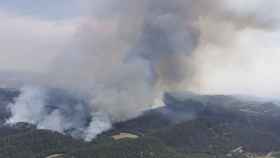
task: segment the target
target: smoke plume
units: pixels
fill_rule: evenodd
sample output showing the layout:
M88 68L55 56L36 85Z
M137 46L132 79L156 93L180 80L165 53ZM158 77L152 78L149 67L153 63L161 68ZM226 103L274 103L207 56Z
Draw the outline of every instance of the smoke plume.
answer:
M258 44L266 39L270 39L269 35L277 30L279 23L279 18L274 14L266 14L275 9L279 4L277 0L249 0L245 2L228 0L124 0L120 1L112 0L95 0L87 3L92 7L91 15L85 18L71 42L62 54L52 63L46 79L42 83L43 87L60 88L73 93L75 97L85 102L72 104L66 103L59 104L55 102L48 102L54 96L44 90L24 88L16 103L10 106L13 114L9 122L15 122L24 121L37 124L39 128L51 129L62 132L71 131L72 135L77 134L88 141L103 131L109 129L112 123L122 121L136 117L146 110L157 104L164 92L169 91L192 90L192 91L218 93L216 92L243 93L248 89L236 88L231 92L227 86L221 88L211 81L225 81L226 72L232 75L227 76L232 78L234 74L240 74L237 70L252 68L254 55L252 53ZM266 49L256 53L261 56ZM50 111L48 106L56 106Z
M77 94L73 94L59 89L48 89L40 87L30 86L26 86L21 89L21 95L17 98L15 103L8 106L10 110L13 115L8 121L7 123L12 124L20 122L27 122L36 125L40 129L47 129L71 135L77 138L82 138L89 141L90 140L103 131L111 128L111 123L107 114L99 112L90 113L88 104L85 99Z

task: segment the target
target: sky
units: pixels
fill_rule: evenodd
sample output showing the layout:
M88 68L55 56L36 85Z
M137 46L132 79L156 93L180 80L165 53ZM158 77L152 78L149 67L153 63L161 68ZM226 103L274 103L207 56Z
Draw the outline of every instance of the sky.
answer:
M4 70L5 71L32 71L39 72L46 69L55 56L64 51L63 50L68 43L70 38L75 34L75 31L78 26L79 20L82 16L84 12L80 0L8 0L0 0L0 19L1 23L0 28L0 54L2 54L0 57L0 71ZM29 58L30 57L34 58L32 65Z
M79 2L79 0L8 0L10 1L4 0L0 0L0 8L3 12L4 11L17 14L23 16L32 16L37 18L50 19L65 19L80 16L81 12L81 6Z

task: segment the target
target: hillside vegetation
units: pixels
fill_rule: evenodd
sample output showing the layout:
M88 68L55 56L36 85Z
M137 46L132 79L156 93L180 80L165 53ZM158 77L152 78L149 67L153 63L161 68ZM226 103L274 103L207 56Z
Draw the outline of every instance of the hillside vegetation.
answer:
M1 119L0 134L0 158L45 158L49 157L62 158L223 158L227 157L238 158L245 158L249 155L265 155L273 151L273 157L279 157L280 145L280 109L274 102L253 101L231 96L202 96L186 94L187 95L169 94L165 94L165 107L160 108L145 112L142 116L128 121L118 123L114 125L113 129L100 135L96 139L91 142L86 142L55 132L44 130L38 130L32 125L21 123L11 126L4 125L5 120L9 115L6 106L19 94L15 90L0 89L0 98ZM118 140L114 140L112 136L120 133L130 133L140 137L134 139L126 138ZM236 148L241 150L235 151Z

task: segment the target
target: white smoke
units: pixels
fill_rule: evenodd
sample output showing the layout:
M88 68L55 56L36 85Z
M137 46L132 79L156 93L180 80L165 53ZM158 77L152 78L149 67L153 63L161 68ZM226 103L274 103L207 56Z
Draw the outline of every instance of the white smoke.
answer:
M65 101L59 101L66 99L60 97L70 97L68 96L60 96L59 95L57 99L48 89L35 86L25 86L21 89L21 93L14 103L7 105L13 115L5 123L11 124L15 124L20 122L24 122L36 125L38 129L46 129L72 135L73 137L82 138L89 141L95 137L102 132L111 128L111 121L107 114L101 112L87 113L85 109L87 105L82 105L82 103L75 103L75 100L71 100L74 98L68 98L71 99L64 102L69 105L61 104ZM54 99L54 101L50 100Z
M88 127L85 131L85 134L83 138L87 141L91 141L93 139L99 134L105 131L110 129L112 127L111 122L106 113L101 113L96 112L91 115L93 116L89 126Z
M15 104L11 104L7 107L9 107L12 114L12 116L8 121L8 123L15 124L13 123L24 122L28 122L34 124L38 124L44 118L42 118L45 114L44 106L46 97L44 93L45 93L43 89L32 87L23 87L21 91L22 91L21 95L17 98Z

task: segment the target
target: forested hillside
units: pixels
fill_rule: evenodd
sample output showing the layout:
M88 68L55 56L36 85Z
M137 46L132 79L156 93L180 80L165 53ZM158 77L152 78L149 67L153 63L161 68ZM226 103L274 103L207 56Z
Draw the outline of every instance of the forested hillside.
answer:
M202 158L216 158L233 157L244 158L250 155L265 155L270 154L277 157L277 151L280 151L280 126L278 125L280 121L280 108L273 102L256 101L246 100L237 97L229 96L209 96L185 95L179 97L175 94L165 94L165 101L166 106L148 111L141 116L131 120L115 124L113 128L99 136L91 142L75 139L70 136L46 130L38 130L35 126L24 123L19 123L15 125L7 125L3 124L9 113L6 107L18 95L18 91L1 89L0 94L1 117L0 138L0 158L97 158ZM138 136L138 138L126 138L117 140L111 137L122 132L130 133Z

